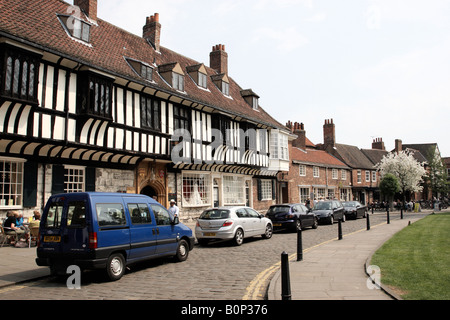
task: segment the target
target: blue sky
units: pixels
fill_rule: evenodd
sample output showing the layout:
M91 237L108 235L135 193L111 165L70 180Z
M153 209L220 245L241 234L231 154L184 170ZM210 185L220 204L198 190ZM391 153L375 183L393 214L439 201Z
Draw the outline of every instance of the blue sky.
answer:
M337 142L370 149L373 138L382 138L388 150L394 148L394 139L402 139L404 144L438 142L442 156L450 157L450 18L450 1L445 0L238 0L99 0L98 17L141 36L145 17L159 12L162 26L161 45L209 65L209 54L213 45L224 44L229 56L229 75L245 89L250 88L260 96L260 105L284 125L288 120L304 123L309 138L315 143L323 142L323 126L325 119L334 118Z

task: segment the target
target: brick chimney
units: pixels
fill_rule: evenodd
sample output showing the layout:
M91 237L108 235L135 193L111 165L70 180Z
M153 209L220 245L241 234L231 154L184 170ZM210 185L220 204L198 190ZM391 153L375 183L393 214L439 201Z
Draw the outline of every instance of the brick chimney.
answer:
M335 126L333 122L333 119L326 119L323 127L324 137L324 149L326 149L329 147L335 147L336 140L335 133Z
M396 139L395 142L395 151L397 154L402 151L402 140L398 139Z
M97 0L74 0L74 6L78 6L91 20L96 21L97 19Z
M302 123L295 122L292 128L292 132L298 137L292 142L293 147L296 147L305 150L306 148L306 132L304 128L304 124Z
M159 22L159 13L155 13L154 15L146 18L146 23L144 27L143 28L143 37L153 45L156 51L160 52L160 41L161 29L161 25Z
M225 45L220 44L212 47L212 51L210 54L210 67L215 70L220 74L224 74L222 73L228 74L228 55L225 51Z
M382 138L376 138L375 140L374 138L372 145L372 149L383 150L383 151L387 150L385 148L384 141L383 143Z

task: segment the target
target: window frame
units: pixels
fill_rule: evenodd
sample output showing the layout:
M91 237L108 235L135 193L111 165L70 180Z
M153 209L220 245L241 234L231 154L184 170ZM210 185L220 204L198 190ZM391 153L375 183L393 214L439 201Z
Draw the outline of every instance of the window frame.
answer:
M299 176L306 177L306 165L304 165L300 164L299 167Z
M64 192L66 193L83 192L85 191L86 181L86 167L78 166L65 165L64 168ZM81 172L83 173L81 174L71 174L71 171L76 172L74 171ZM76 180L71 181L66 178L71 178L71 177ZM80 179L80 176L82 181L76 181ZM76 188L75 185L79 185ZM68 186L72 185L72 187Z
M40 64L41 56L37 54L5 44L0 45L0 62L3 66L0 66L0 95L9 99L13 99L26 102L34 105L38 104L38 92Z
M140 99L141 121L141 127L149 129L160 132L161 130L161 100L155 98L151 96L145 95L141 95Z
M261 185L260 183L261 189L261 201L266 201L273 200L273 189L272 191L273 184L272 180L265 179L261 179Z
M89 44L91 39L91 30L92 24L89 23L73 15L56 14L61 24L67 33L73 38ZM73 23L73 26L68 25ZM70 19L73 22L69 22ZM78 33L79 30L79 35ZM86 37L87 34L87 39Z
M24 190L24 165L26 161L21 159L17 159L4 157L0 157L0 164L1 162L0 171L0 185L2 186L0 194L0 209L18 209L23 207ZM9 169L7 172L6 169L7 163L9 163ZM5 181L8 174L9 176L9 181ZM15 181L11 178L15 175ZM13 166L17 169L12 170ZM4 192L9 189L8 193ZM11 190L14 189L14 192Z
M316 178L320 178L320 168L317 166L313 166L313 177Z
M88 71L78 74L78 82L77 99L78 113L81 114L97 117L104 119L113 120L113 80Z
M212 199L212 187L211 174L207 173L191 172L183 172L181 180L182 184L182 202L184 207L199 207L210 206ZM197 182L197 191L199 194L201 202L192 202L191 198L194 193L195 182ZM201 182L201 185L198 184Z

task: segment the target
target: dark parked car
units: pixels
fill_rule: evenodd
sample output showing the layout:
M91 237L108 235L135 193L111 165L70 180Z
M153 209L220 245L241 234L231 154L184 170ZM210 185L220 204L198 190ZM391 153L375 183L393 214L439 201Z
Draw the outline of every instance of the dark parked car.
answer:
M341 202L337 200L328 200L326 201L320 201L315 204L313 208L313 212L316 216L320 222L327 222L328 224L332 224L336 221L340 220L343 222L345 222L344 208Z
M359 217L365 218L367 210L367 206L363 205L358 201L344 201L346 202L342 202L342 203L344 207L344 212L346 217L349 218L357 219Z
M302 229L309 227L316 229L318 225L318 221L316 217L312 212L312 211L302 204L280 204L278 205L272 205L269 209L266 215L272 222L274 228L284 228L293 230Z

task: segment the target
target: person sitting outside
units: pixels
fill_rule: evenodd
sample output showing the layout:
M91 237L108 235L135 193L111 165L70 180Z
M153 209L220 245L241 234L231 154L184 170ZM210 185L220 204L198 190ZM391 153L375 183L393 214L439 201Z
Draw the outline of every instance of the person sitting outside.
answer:
M9 212L7 215L8 217L4 223L4 228L6 233L11 235L11 232L14 232L16 235L16 241L20 239L21 238L26 238L27 234L25 230L20 228L16 224L17 219L20 217L20 213L13 211L15 212Z
M39 227L40 223L40 220L41 216L39 211L37 210L35 210L34 213L33 221L31 221L29 226L30 230L35 227Z

